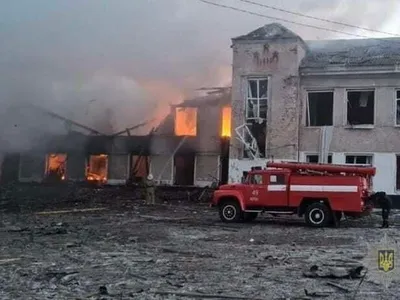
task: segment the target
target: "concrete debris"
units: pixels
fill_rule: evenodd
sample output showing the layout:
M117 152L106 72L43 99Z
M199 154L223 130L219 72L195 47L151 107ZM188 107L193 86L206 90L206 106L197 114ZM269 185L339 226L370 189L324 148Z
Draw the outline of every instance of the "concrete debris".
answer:
M341 285L337 284L333 282L327 282L326 284L330 286L332 286L346 293L350 293L351 291L350 289Z
M302 274L306 277L313 278L324 278L339 279L337 278L355 279L362 278L364 274L362 274L365 269L362 265L355 267L351 266L346 268L347 267L321 267L317 265L312 265L309 269Z

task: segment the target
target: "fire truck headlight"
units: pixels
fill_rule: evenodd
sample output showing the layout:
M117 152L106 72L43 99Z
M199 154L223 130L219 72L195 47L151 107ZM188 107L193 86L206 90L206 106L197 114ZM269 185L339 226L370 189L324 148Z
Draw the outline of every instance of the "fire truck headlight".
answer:
M361 206L364 206L365 203L363 202L365 201L361 201Z

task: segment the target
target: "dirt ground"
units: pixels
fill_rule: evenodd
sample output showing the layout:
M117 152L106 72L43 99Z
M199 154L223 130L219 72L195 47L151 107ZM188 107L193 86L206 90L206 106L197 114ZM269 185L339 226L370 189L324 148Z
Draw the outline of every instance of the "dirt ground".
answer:
M305 226L301 220L290 217L273 218L264 216L249 224L225 224L220 222L217 211L203 203L186 204L177 202L149 207L138 201L120 201L116 203L111 199L108 204L91 202L84 205L61 208L66 209L100 208L100 210L47 214L37 214L41 211L2 212L0 227L0 299L211 299L397 299L400 292L398 282L394 281L389 289L365 279L307 278L303 272L317 263L324 268L356 265L361 262L367 250L364 242L374 242L380 239L384 230L392 237L399 237L397 225L385 230L379 229L380 219L376 216L358 221L343 221L341 228L312 229ZM174 293L191 293L192 298L169 294ZM358 288L357 296L352 297Z

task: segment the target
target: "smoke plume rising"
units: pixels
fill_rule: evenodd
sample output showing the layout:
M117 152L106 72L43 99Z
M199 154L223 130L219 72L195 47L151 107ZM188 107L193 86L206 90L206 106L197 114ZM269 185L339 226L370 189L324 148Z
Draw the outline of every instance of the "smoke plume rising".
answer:
M168 111L168 105L194 95L197 88L230 84L231 68L231 58L230 39L274 21L205 4L199 1L175 0L128 0L110 1L102 0L72 1L67 0L5 1L1 3L0 16L0 101L1 151L29 148L31 137L63 132L63 125L50 125L47 119L36 115L26 108L28 103L38 105L106 133L114 132L132 126L156 115L160 120ZM376 29L395 32L399 24L396 18L400 5L397 0L371 0L337 1L306 0L302 1L274 0L268 4L320 17ZM251 5L235 0L216 1L215 2L265 14L349 32L360 33L373 37L377 34L310 20ZM282 23L306 39L349 38L309 28Z

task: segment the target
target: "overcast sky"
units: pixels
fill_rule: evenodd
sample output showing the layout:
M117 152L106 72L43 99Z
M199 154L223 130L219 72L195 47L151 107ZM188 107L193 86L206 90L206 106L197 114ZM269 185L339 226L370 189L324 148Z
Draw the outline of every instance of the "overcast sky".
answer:
M251 31L265 24L276 21L205 4L196 0L0 0L0 103L4 104L27 102L39 103L81 121L88 116L87 124L93 125L104 117L105 108L113 107L117 130L140 122L156 111L165 112L166 104L180 101L197 88L230 84L231 68L231 38ZM400 34L399 27L400 2L396 0L307 0L303 1L287 0L253 0L260 2L320 17ZM236 0L209 0L219 3L268 15L374 37L380 35L289 15ZM350 38L324 31L282 23L306 39L323 39L337 37ZM5 118L3 110L3 126Z

